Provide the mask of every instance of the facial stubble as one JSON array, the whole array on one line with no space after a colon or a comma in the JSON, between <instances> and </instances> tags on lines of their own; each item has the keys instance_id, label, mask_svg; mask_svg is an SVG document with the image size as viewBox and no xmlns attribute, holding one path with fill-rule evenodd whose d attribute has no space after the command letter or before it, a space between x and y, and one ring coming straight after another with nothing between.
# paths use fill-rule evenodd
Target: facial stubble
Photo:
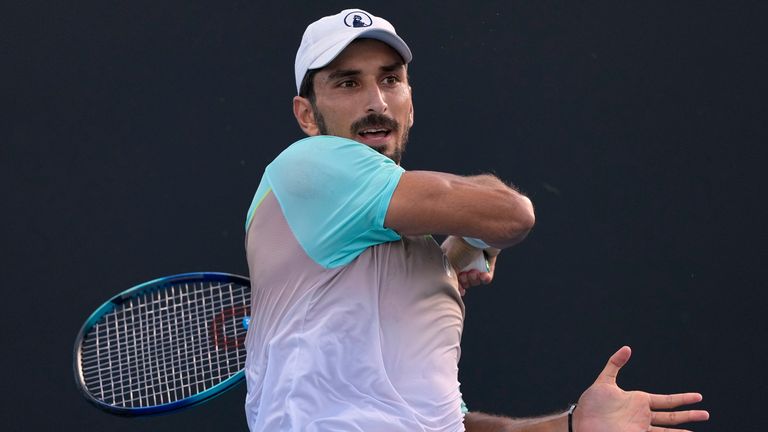
<instances>
[{"instance_id":1,"label":"facial stubble","mask_svg":"<svg viewBox=\"0 0 768 432\"><path fill-rule=\"evenodd\" d=\"M376 113L372 113L359 119L350 126L350 132L352 136L357 136L360 131L367 127L383 127L389 129L392 134L400 133L400 144L395 148L391 154L387 154L383 149L373 149L391 159L399 165L408 141L410 127L407 125L402 126L399 122L385 115ZM311 101L311 105L314 117L320 135L330 135L330 134L322 114L314 102L315 101Z\"/></svg>"}]
</instances>

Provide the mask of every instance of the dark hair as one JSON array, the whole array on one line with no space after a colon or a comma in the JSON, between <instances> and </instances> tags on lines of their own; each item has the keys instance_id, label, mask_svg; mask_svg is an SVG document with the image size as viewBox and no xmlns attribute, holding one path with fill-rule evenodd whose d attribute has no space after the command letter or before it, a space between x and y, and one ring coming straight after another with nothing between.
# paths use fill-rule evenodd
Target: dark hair
<instances>
[{"instance_id":1,"label":"dark hair","mask_svg":"<svg viewBox=\"0 0 768 432\"><path fill-rule=\"evenodd\" d=\"M299 96L303 97L307 99L314 105L316 102L316 98L314 88L314 77L320 69L313 69L307 71L301 83L299 91Z\"/></svg>"}]
</instances>

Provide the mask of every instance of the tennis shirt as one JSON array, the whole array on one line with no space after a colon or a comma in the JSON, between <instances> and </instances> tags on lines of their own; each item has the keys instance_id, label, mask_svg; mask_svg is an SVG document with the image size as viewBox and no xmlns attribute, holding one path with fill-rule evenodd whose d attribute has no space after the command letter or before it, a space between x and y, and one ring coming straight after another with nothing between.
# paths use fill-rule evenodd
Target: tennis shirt
<instances>
[{"instance_id":1,"label":"tennis shirt","mask_svg":"<svg viewBox=\"0 0 768 432\"><path fill-rule=\"evenodd\" d=\"M432 236L406 237L383 226L389 202L404 170L388 158L361 143L337 137L323 136L306 138L291 145L267 166L248 212L246 224L246 249L252 289L251 319L246 340L247 354L245 373L247 381L246 414L250 431L363 431L367 432L464 431L458 376L458 366L464 310L455 273Z\"/></svg>"}]
</instances>

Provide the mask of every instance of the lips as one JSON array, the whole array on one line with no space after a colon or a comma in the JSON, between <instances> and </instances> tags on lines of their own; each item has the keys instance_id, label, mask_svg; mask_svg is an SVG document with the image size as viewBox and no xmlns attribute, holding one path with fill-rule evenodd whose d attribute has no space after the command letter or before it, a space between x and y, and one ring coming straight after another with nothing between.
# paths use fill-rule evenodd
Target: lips
<instances>
[{"instance_id":1,"label":"lips","mask_svg":"<svg viewBox=\"0 0 768 432\"><path fill-rule=\"evenodd\" d=\"M380 151L387 147L389 141L389 137L391 133L391 129L385 128L377 128L366 128L357 133L358 141Z\"/></svg>"},{"instance_id":2,"label":"lips","mask_svg":"<svg viewBox=\"0 0 768 432\"><path fill-rule=\"evenodd\" d=\"M351 126L352 134L363 136L368 136L380 134L386 134L399 131L399 123L395 120L385 115L376 113L372 113L355 121Z\"/></svg>"},{"instance_id":3,"label":"lips","mask_svg":"<svg viewBox=\"0 0 768 432\"><path fill-rule=\"evenodd\" d=\"M393 132L396 133L399 129L399 125L397 121L385 115L377 113L372 113L351 124L352 133L356 136L358 141L368 145L375 149L381 149L386 148L389 143L389 139Z\"/></svg>"},{"instance_id":4,"label":"lips","mask_svg":"<svg viewBox=\"0 0 768 432\"><path fill-rule=\"evenodd\" d=\"M384 137L388 136L392 129L382 127L380 128L368 128L358 132L358 135L362 137Z\"/></svg>"}]
</instances>

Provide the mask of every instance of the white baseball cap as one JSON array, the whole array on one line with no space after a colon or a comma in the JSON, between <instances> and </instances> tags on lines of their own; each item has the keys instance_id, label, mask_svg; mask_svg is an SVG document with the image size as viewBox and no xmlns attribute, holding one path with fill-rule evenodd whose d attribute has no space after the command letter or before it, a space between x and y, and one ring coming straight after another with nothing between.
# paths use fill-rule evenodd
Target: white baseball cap
<instances>
[{"instance_id":1,"label":"white baseball cap","mask_svg":"<svg viewBox=\"0 0 768 432\"><path fill-rule=\"evenodd\" d=\"M360 9L346 9L335 15L324 17L310 24L305 31L295 59L295 74L297 95L300 91L301 84L308 70L322 68L330 63L354 40L360 38L369 38L379 40L387 44L397 51L407 64L412 60L412 54L408 46L396 33L395 29L387 20L380 18Z\"/></svg>"}]
</instances>

